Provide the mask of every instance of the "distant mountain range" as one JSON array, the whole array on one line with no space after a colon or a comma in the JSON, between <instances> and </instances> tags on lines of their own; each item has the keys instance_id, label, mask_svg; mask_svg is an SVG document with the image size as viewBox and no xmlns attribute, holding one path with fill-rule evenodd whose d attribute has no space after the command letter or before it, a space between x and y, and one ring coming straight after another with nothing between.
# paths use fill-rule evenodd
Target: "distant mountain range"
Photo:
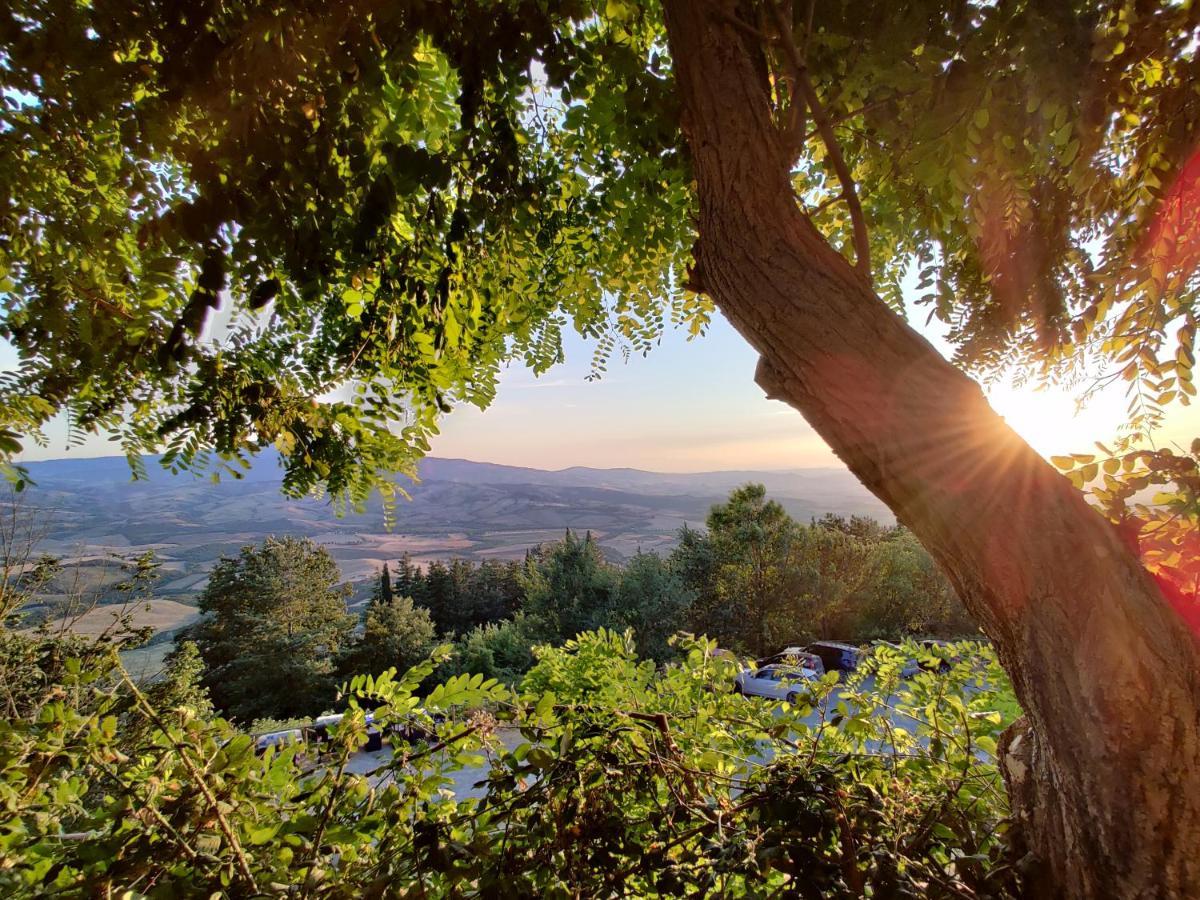
<instances>
[{"instance_id":1,"label":"distant mountain range","mask_svg":"<svg viewBox=\"0 0 1200 900\"><path fill-rule=\"evenodd\" d=\"M376 500L367 511L338 517L327 501L285 499L279 492L282 472L274 460L262 459L239 480L170 475L154 458L146 459L148 478L134 483L123 456L36 461L26 465L36 484L28 498L53 518L47 551L82 562L113 552L128 554L152 548L165 563L165 593L190 594L201 588L214 561L270 534L306 535L328 546L350 581L366 580L385 562L406 553L418 562L458 555L475 559L522 557L529 546L560 537L566 528L593 532L611 559L623 559L640 549L669 550L682 524L702 525L709 508L742 483L759 482L801 522L828 512L869 515L891 522L891 514L845 470L832 468L779 471L724 471L697 473L660 473L631 469L570 468L552 471L455 459L428 458L420 463L418 483L406 485L413 500L398 502L394 530L385 531L382 508Z\"/></svg>"}]
</instances>

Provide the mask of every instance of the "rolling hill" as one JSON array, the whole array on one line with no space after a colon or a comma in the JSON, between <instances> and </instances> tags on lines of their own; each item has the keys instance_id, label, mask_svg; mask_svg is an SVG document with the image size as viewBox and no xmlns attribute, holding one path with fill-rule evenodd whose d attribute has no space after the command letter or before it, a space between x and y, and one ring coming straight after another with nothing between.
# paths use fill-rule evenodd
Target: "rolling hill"
<instances>
[{"instance_id":1,"label":"rolling hill","mask_svg":"<svg viewBox=\"0 0 1200 900\"><path fill-rule=\"evenodd\" d=\"M306 535L327 546L350 581L366 580L385 562L407 553L417 562L460 555L478 560L520 558L531 545L559 538L565 529L592 530L611 559L623 559L639 549L668 551L682 524L701 525L709 508L741 483L760 482L801 522L828 512L870 515L890 521L890 513L845 470L829 468L782 471L724 471L697 473L661 473L630 469L570 468L550 471L453 459L428 458L421 463L418 482L407 486L413 499L399 502L394 530L385 530L382 507L376 501L366 511L338 517L328 501L287 499L280 494L281 470L270 459L263 459L240 480L171 475L148 458L148 479L134 482L123 456L43 461L26 464L36 484L28 498L52 521L44 550L82 562L113 552L128 556L152 548L164 563L163 594L190 595L201 589L215 560L272 534Z\"/></svg>"}]
</instances>

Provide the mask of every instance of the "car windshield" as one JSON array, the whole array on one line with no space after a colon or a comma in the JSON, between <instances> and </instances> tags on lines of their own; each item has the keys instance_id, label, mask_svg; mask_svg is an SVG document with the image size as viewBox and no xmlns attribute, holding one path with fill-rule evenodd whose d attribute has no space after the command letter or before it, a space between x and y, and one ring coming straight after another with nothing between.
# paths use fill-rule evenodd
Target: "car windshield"
<instances>
[{"instance_id":1,"label":"car windshield","mask_svg":"<svg viewBox=\"0 0 1200 900\"><path fill-rule=\"evenodd\" d=\"M804 669L791 667L785 668L774 667L764 668L757 674L756 678L765 678L771 682L780 682L780 680L791 679L804 678Z\"/></svg>"}]
</instances>

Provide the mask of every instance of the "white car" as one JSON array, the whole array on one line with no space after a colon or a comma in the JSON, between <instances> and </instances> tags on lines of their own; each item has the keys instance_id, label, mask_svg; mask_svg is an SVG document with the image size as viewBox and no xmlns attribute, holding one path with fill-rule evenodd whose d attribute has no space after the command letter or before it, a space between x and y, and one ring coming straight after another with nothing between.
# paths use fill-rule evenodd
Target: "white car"
<instances>
[{"instance_id":1,"label":"white car","mask_svg":"<svg viewBox=\"0 0 1200 900\"><path fill-rule=\"evenodd\" d=\"M776 664L772 664L760 668L743 671L736 678L736 691L746 696L756 696L792 702L807 692L810 682L820 678L820 674L811 668Z\"/></svg>"},{"instance_id":2,"label":"white car","mask_svg":"<svg viewBox=\"0 0 1200 900\"><path fill-rule=\"evenodd\" d=\"M260 755L272 747L280 750L292 744L301 743L303 738L301 729L289 729L266 733L254 736L255 744L255 752Z\"/></svg>"},{"instance_id":3,"label":"white car","mask_svg":"<svg viewBox=\"0 0 1200 900\"><path fill-rule=\"evenodd\" d=\"M810 652L799 646L790 646L769 657L758 660L759 667L775 664L812 669L820 676L826 672L823 660L817 654Z\"/></svg>"},{"instance_id":4,"label":"white car","mask_svg":"<svg viewBox=\"0 0 1200 900\"><path fill-rule=\"evenodd\" d=\"M344 714L330 714L318 718L305 728L306 737L311 741L318 743L327 743L330 739L330 730L338 725L344 718ZM367 730L367 739L362 749L368 752L376 752L382 749L382 733L373 726L374 715L368 712L366 716Z\"/></svg>"}]
</instances>

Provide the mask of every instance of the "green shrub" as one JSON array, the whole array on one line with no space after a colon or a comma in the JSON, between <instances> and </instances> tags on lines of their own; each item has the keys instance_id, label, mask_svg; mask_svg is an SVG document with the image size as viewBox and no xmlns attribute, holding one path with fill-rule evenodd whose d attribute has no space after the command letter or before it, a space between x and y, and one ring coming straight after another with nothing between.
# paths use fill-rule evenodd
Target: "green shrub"
<instances>
[{"instance_id":1,"label":"green shrub","mask_svg":"<svg viewBox=\"0 0 1200 900\"><path fill-rule=\"evenodd\" d=\"M493 680L463 673L418 698L417 689L449 652L446 646L404 676L358 677L348 685L349 712L333 733L332 752L315 772L300 774L297 746L256 757L251 741L225 722L194 716L186 706L160 711L120 672L68 667L67 693L86 688L99 700L89 709L48 701L37 718L8 721L0 730L0 894L13 897L106 895L159 896L510 896L691 895L916 896L1009 895L1018 887L1005 860L1005 798L991 754L1003 719L997 711L1011 695L990 650L974 648L946 674L899 680L899 655L881 652L844 688L825 679L797 706L759 702L728 690L737 665L707 640L680 640L680 661L658 674L631 654L629 635L583 634L562 649L542 649L519 697ZM419 719L437 739L410 745L399 740L385 771L351 775L344 766L367 733L361 703L373 705L376 726ZM456 770L487 764L481 800L449 799L443 790ZM153 725L138 745L129 746L110 707L124 704ZM486 705L521 736L500 742L493 717L454 712Z\"/></svg>"}]
</instances>

